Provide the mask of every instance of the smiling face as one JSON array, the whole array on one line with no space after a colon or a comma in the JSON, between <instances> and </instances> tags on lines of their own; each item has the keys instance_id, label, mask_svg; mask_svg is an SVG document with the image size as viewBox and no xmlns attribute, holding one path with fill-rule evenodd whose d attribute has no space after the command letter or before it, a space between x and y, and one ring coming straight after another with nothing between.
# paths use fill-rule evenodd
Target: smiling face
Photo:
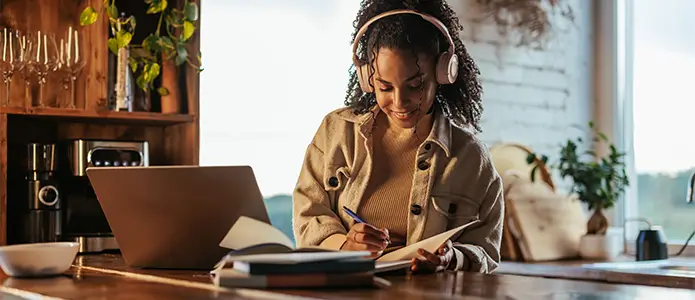
<instances>
[{"instance_id":1,"label":"smiling face","mask_svg":"<svg viewBox=\"0 0 695 300\"><path fill-rule=\"evenodd\" d=\"M386 48L382 48L377 52L374 64L375 72L372 81L375 91L376 100L381 110L388 118L390 124L401 128L408 129L415 127L420 122L428 122L433 114L426 114L434 102L437 84L435 72L435 59L425 54L421 54L415 57L411 51Z\"/></svg>"}]
</instances>

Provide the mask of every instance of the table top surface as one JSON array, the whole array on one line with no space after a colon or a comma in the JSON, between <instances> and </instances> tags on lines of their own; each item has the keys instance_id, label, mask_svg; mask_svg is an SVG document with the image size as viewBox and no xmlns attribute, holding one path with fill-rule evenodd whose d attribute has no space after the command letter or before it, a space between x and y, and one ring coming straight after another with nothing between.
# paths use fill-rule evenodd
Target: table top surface
<instances>
[{"instance_id":1,"label":"table top surface","mask_svg":"<svg viewBox=\"0 0 695 300\"><path fill-rule=\"evenodd\" d=\"M606 283L590 281L557 279L499 274L482 274L462 272L448 272L424 275L407 274L381 277L391 282L391 286L382 288L303 290L264 290L219 288L213 285L207 271L167 270L136 269L127 267L119 255L79 255L72 268L61 276L38 279L11 278L3 274L0 293L29 299L39 297L66 299L151 299L155 298L176 299L288 299L297 298L332 299L540 299L695 299L695 291L685 289Z\"/></svg>"}]
</instances>

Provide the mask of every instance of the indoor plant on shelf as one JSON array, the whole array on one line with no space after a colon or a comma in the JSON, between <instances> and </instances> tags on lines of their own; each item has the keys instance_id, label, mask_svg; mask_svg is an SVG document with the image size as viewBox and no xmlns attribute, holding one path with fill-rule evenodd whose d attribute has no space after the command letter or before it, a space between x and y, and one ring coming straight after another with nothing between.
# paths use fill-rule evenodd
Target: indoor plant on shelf
<instances>
[{"instance_id":1,"label":"indoor plant on shelf","mask_svg":"<svg viewBox=\"0 0 695 300\"><path fill-rule=\"evenodd\" d=\"M103 0L103 4L98 10L91 6L86 6L80 15L80 24L84 26L94 24L98 19L100 13L104 13L109 22L113 36L107 40L108 49L117 55L120 48L127 48L134 51L129 58L129 65L133 73L140 69L139 74L136 79L136 84L145 92L155 88L154 81L161 76L161 84L156 90L162 97L162 113L179 113L181 92L178 81L179 67L185 64L189 66L197 72L202 72L201 52L190 53L190 43L196 31L196 24L199 20L199 8L195 0L181 0L177 1L157 0L143 0L146 8L146 14L159 16L156 31L149 33L140 45L131 43L136 27L136 20L135 16L126 17L120 13L115 0Z\"/></svg>"},{"instance_id":2,"label":"indoor plant on shelf","mask_svg":"<svg viewBox=\"0 0 695 300\"><path fill-rule=\"evenodd\" d=\"M579 200L587 204L589 210L593 211L587 223L587 231L580 241L580 255L589 258L608 258L616 250L611 248L616 246L613 242L605 237L610 223L604 214L604 210L611 208L629 185L629 180L627 176L623 159L625 154L617 150L614 144L609 141L605 134L597 130L591 121L589 127L592 134L591 145L608 145L608 153L602 157L591 147L587 150L580 150L579 146L583 144L585 140L580 137L568 140L561 148L559 159L555 164L549 166L558 170L563 179L569 177L572 182L570 192L577 195ZM542 155L536 160L537 154L533 153L527 157L527 163L533 164L535 160L540 162L531 170L531 179L535 180L535 172L538 168L547 166L548 158L546 155Z\"/></svg>"}]
</instances>

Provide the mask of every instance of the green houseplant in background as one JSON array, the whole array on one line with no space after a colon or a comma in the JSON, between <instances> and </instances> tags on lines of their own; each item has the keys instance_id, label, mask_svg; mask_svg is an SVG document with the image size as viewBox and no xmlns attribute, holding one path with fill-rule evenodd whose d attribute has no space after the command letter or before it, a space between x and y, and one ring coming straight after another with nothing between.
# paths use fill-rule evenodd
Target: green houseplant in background
<instances>
[{"instance_id":1,"label":"green houseplant in background","mask_svg":"<svg viewBox=\"0 0 695 300\"><path fill-rule=\"evenodd\" d=\"M163 62L174 60L176 67L186 63L198 71L202 71L201 66L201 53L190 54L186 47L196 29L195 23L199 16L199 9L196 3L186 0L182 1L182 7L172 7L167 0L142 0L148 5L147 14L159 14L159 21L155 32L149 34L143 41L141 45L130 45L137 24L134 16L124 17L119 16L119 11L114 0L104 0L102 7L98 10L88 5L80 14L80 25L85 26L95 23L102 12L108 17L113 37L108 39L108 47L115 55L121 47L144 48L144 55L131 56L129 61L132 72L136 72L139 67L143 68L136 80L137 85L144 90L153 87L153 82L160 74ZM156 90L163 96L169 93L167 87L163 86Z\"/></svg>"},{"instance_id":2,"label":"green houseplant in background","mask_svg":"<svg viewBox=\"0 0 695 300\"><path fill-rule=\"evenodd\" d=\"M548 166L558 170L563 179L568 177L572 180L571 193L576 193L579 200L587 204L589 210L593 212L587 223L587 231L586 236L605 236L609 225L608 220L604 214L604 210L612 208L618 199L624 192L630 183L626 173L624 158L625 154L617 150L614 144L609 141L605 134L596 129L592 121L589 125L592 135L589 147L602 143L608 146L608 153L602 157L597 154L593 146L586 150L580 150L580 146L586 141L580 137L570 139L561 147L559 158L556 163ZM548 164L548 156L532 153L527 158L527 163L533 164L536 158L540 161L531 171L531 179L535 181L535 173L537 169Z\"/></svg>"}]
</instances>

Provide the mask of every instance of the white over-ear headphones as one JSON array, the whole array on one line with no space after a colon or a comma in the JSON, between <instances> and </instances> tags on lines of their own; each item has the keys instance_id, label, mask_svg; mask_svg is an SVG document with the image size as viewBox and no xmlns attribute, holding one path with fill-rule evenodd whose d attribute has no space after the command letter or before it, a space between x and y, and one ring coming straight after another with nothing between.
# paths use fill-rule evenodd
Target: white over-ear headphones
<instances>
[{"instance_id":1,"label":"white over-ear headphones","mask_svg":"<svg viewBox=\"0 0 695 300\"><path fill-rule=\"evenodd\" d=\"M373 89L369 81L371 73L371 64L367 63L361 64L356 52L361 38L372 23L387 16L398 14L413 14L418 15L438 28L448 40L449 44L449 49L445 52L439 55L436 67L436 79L439 84L450 84L455 82L458 72L458 58L455 52L455 48L454 43L445 25L435 17L408 9L399 9L382 13L367 21L360 29L357 33L353 42L353 55L352 59L355 66L359 84L363 92L368 93L372 93Z\"/></svg>"}]
</instances>

